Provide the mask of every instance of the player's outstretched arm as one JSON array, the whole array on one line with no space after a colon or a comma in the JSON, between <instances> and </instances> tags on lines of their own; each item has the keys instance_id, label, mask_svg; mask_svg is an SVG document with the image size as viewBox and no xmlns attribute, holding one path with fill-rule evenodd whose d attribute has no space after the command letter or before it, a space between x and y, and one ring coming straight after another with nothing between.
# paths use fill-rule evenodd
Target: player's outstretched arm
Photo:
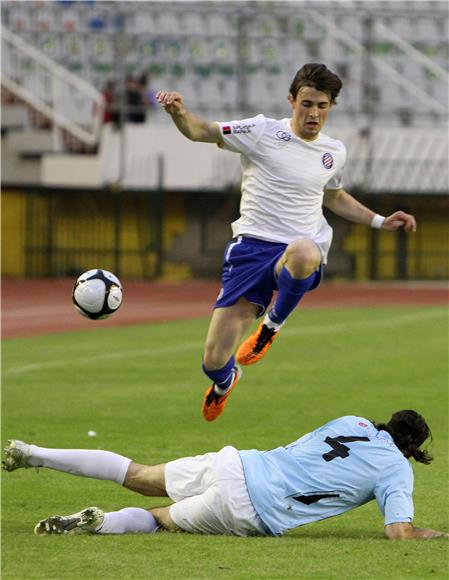
<instances>
[{"instance_id":1,"label":"player's outstretched arm","mask_svg":"<svg viewBox=\"0 0 449 580\"><path fill-rule=\"evenodd\" d=\"M181 133L191 140L200 142L215 143L219 145L223 144L220 130L218 124L213 122L211 123L206 121L186 110L183 98L181 94L177 92L171 92L159 91L156 95L156 99L164 108L167 113L170 114L175 124Z\"/></svg>"},{"instance_id":2,"label":"player's outstretched arm","mask_svg":"<svg viewBox=\"0 0 449 580\"><path fill-rule=\"evenodd\" d=\"M371 223L376 214L357 200L343 189L337 190L329 190L325 191L323 205L336 214L352 222L375 226ZM416 231L416 222L414 216L400 210L385 218L381 224L377 226L390 231L394 231L402 228L406 231Z\"/></svg>"},{"instance_id":3,"label":"player's outstretched arm","mask_svg":"<svg viewBox=\"0 0 449 580\"><path fill-rule=\"evenodd\" d=\"M429 528L417 528L409 523L392 523L394 524L389 524L384 527L385 533L388 538L394 540L417 539L431 539L441 537L449 537L449 533L434 530Z\"/></svg>"}]
</instances>

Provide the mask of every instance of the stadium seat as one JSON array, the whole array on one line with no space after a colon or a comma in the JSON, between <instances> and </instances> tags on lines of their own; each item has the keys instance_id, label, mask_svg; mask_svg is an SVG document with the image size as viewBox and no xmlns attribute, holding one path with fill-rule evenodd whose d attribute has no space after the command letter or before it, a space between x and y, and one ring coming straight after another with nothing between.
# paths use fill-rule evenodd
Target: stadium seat
<instances>
[{"instance_id":1,"label":"stadium seat","mask_svg":"<svg viewBox=\"0 0 449 580\"><path fill-rule=\"evenodd\" d=\"M117 71L117 32L123 31L125 46L123 64L127 73L149 72L160 86L175 86L192 98L197 95L206 115L219 107L243 112L262 106L270 114L284 109L287 89L299 66L305 62L325 62L342 77L345 86L337 110L341 119L351 117L361 109L366 92L363 86L366 81L365 57L351 45L351 40L361 45L366 41L368 15L371 19L373 56L377 61L392 66L398 79L402 76L428 92L437 102L446 103L448 83L403 51L374 24L380 22L447 71L447 49L448 19L442 2L434 2L432 12L423 4L392 3L387 8L385 2L372 0L369 13L362 7L323 2L307 7L293 3L264 3L251 13L245 3L184 3L130 2L125 4L120 2L5 2L2 6L2 23L51 58L100 88ZM411 110L413 123L422 113L422 104L410 90L405 90L373 63L369 84L375 84L376 114L383 115L388 111L390 121L404 124L404 107ZM249 89L241 88L243 70L248 76ZM206 99L206 89L211 91L211 97ZM396 115L390 113L393 102Z\"/></svg>"}]
</instances>

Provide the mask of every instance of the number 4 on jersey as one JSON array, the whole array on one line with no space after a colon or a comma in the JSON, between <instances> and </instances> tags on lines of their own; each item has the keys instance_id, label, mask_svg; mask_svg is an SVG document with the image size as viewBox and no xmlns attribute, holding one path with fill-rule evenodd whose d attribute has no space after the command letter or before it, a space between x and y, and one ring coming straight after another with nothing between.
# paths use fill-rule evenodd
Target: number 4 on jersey
<instances>
[{"instance_id":1,"label":"number 4 on jersey","mask_svg":"<svg viewBox=\"0 0 449 580\"><path fill-rule=\"evenodd\" d=\"M323 459L328 462L338 457L343 458L348 458L350 450L348 446L344 445L344 443L348 443L356 441L369 441L369 437L343 436L333 437L335 438L326 437L325 442L332 447L332 451L327 452L322 455Z\"/></svg>"}]
</instances>

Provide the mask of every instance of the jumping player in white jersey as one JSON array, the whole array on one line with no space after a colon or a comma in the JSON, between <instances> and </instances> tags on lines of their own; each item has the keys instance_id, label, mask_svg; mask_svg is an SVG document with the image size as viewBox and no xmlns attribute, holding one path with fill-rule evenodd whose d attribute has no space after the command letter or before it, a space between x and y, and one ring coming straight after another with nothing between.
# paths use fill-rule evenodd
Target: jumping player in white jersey
<instances>
[{"instance_id":1,"label":"jumping player in white jersey","mask_svg":"<svg viewBox=\"0 0 449 580\"><path fill-rule=\"evenodd\" d=\"M206 420L213 421L222 413L228 397L240 377L240 365L249 365L257 362L265 355L286 319L306 293L319 285L332 238L332 230L323 216L323 205L346 220L392 231L402 228L407 231L416 231L414 216L398 211L387 217L378 215L360 203L343 189L342 174L347 152L343 143L324 134L321 130L342 86L340 79L322 64L307 64L298 71L291 85L288 97L292 112L291 118L276 120L260 115L244 120L221 122L208 122L187 111L182 96L176 92L158 92L157 98L182 134L194 141L215 143L220 147L241 154L242 170L240 217L232 226L234 237L225 250L221 290L211 319L203 356L203 372L214 382L204 395L203 414ZM265 313L276 289L278 293L275 302L254 333L241 344L234 356L237 345L256 319Z\"/></svg>"},{"instance_id":2,"label":"jumping player in white jersey","mask_svg":"<svg viewBox=\"0 0 449 580\"><path fill-rule=\"evenodd\" d=\"M152 533L159 531L186 531L191 533L248 536L279 536L293 528L341 514L375 499L384 517L385 533L389 539L432 538L449 535L430 529L420 529L413 526L413 473L408 458L427 464L432 460L421 446L431 433L423 417L413 410L395 412L388 423L376 424L362 417L348 416L336 419L290 444L268 451L238 451L229 445L216 453L178 459L162 465L142 465L109 451L91 450L49 449L13 440L8 441L2 466L8 472L25 467L44 467L80 476L113 481L145 496L169 496L175 503L169 506L149 509L126 508L116 512L105 512L95 506L67 516L54 515L40 521L35 527L36 534L91 533L103 534Z\"/></svg>"}]
</instances>

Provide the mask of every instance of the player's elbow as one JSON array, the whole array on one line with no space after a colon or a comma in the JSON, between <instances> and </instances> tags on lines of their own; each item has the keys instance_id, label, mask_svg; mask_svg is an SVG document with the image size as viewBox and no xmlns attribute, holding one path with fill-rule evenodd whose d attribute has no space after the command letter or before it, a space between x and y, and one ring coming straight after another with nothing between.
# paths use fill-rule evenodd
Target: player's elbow
<instances>
[{"instance_id":1,"label":"player's elbow","mask_svg":"<svg viewBox=\"0 0 449 580\"><path fill-rule=\"evenodd\" d=\"M195 142L210 143L214 143L219 144L216 139L207 133L196 133L189 136L188 137L191 141Z\"/></svg>"},{"instance_id":2,"label":"player's elbow","mask_svg":"<svg viewBox=\"0 0 449 580\"><path fill-rule=\"evenodd\" d=\"M384 529L386 537L391 540L403 540L408 539L413 537L413 526L409 523L394 523L385 526Z\"/></svg>"},{"instance_id":3,"label":"player's elbow","mask_svg":"<svg viewBox=\"0 0 449 580\"><path fill-rule=\"evenodd\" d=\"M210 143L214 143L218 144L222 141L220 132L218 124L204 122L198 125L192 130L189 138L193 141L199 142Z\"/></svg>"}]
</instances>

